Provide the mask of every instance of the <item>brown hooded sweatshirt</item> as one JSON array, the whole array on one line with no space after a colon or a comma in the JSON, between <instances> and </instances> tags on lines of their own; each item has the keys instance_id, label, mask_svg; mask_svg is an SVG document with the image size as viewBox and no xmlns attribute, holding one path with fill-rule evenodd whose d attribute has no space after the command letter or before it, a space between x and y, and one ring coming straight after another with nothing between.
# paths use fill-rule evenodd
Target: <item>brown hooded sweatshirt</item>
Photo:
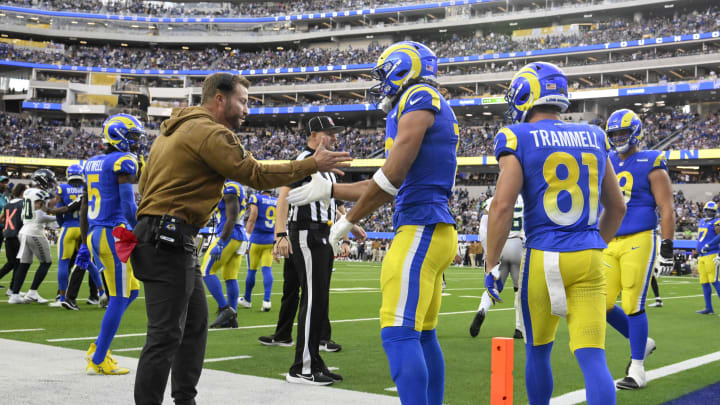
<instances>
[{"instance_id":1,"label":"brown hooded sweatshirt","mask_svg":"<svg viewBox=\"0 0 720 405\"><path fill-rule=\"evenodd\" d=\"M138 186L142 197L137 213L138 217L145 215L173 215L197 227L204 227L222 196L222 186L227 178L258 190L269 189L285 185L304 178L317 171L314 158L284 163L263 164L255 160L240 144L236 135L226 127L216 121L210 111L201 106L175 109L169 119L161 124L161 135L153 143L146 166L142 171Z\"/></svg>"}]
</instances>

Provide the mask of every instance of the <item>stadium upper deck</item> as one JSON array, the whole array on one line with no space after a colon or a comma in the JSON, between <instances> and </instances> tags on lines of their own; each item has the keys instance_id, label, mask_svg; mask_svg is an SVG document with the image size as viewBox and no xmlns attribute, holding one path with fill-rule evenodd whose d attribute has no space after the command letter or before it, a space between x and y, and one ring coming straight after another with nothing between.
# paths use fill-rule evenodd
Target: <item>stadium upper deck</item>
<instances>
[{"instance_id":1,"label":"stadium upper deck","mask_svg":"<svg viewBox=\"0 0 720 405\"><path fill-rule=\"evenodd\" d=\"M453 1L353 10L334 10L321 13L242 18L224 17L161 17L99 14L44 10L40 7L32 8L0 5L0 30L48 38L73 38L133 43L152 43L197 45L210 43L237 44L253 47L298 41L336 41L341 38L366 38L370 36L397 35L432 35L442 31L455 32L466 30L491 29L498 26L524 28L544 23L562 24L581 18L618 16L622 13L649 13L661 7L688 6L696 3L707 4L708 0L628 0L547 2L539 4L529 0L457 0Z\"/></svg>"}]
</instances>

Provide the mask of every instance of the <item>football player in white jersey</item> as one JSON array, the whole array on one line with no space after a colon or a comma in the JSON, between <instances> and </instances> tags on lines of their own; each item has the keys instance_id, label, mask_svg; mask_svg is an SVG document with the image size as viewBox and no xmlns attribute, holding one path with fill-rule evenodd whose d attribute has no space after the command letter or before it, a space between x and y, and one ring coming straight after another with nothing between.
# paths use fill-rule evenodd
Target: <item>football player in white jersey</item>
<instances>
[{"instance_id":1,"label":"football player in white jersey","mask_svg":"<svg viewBox=\"0 0 720 405\"><path fill-rule=\"evenodd\" d=\"M22 214L23 226L19 232L20 248L17 257L21 262L14 275L13 290L8 304L22 304L35 302L43 304L49 302L38 294L37 290L47 274L52 262L49 242L45 234L45 226L56 221L55 215L73 211L79 209L80 202L63 207L52 208L48 204L53 197L51 191L56 183L54 174L49 169L39 169L32 174L33 185L24 192L23 196L24 200ZM21 288L34 257L37 257L40 263L33 280L31 287L23 298L20 294Z\"/></svg>"},{"instance_id":2,"label":"football player in white jersey","mask_svg":"<svg viewBox=\"0 0 720 405\"><path fill-rule=\"evenodd\" d=\"M501 254L500 273L500 279L503 286L509 274L512 277L515 294L516 316L516 326L514 334L514 338L519 339L523 338L517 305L518 292L520 284L520 272L525 236L523 229L523 208L524 206L522 196L519 194L514 207L512 225L507 240ZM486 290L482 296L480 305L471 325L469 334L473 337L477 336L488 311L494 302ZM484 202L481 212L480 231L479 238L485 252L487 251L487 234L488 214L492 197Z\"/></svg>"}]
</instances>

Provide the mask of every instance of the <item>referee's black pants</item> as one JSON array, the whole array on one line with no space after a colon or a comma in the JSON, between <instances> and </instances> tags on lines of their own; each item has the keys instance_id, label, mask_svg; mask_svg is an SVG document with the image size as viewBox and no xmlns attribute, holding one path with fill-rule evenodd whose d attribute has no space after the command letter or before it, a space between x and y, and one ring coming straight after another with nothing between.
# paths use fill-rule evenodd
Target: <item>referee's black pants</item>
<instances>
[{"instance_id":1,"label":"referee's black pants","mask_svg":"<svg viewBox=\"0 0 720 405\"><path fill-rule=\"evenodd\" d=\"M154 223L142 217L134 230L139 242L131 256L134 273L139 280L143 281L148 322L146 342L140 356L135 382L134 395L136 404L158 405L162 403L169 373L172 369L171 391L175 404L195 404L196 388L201 374L205 352L208 324L208 312L204 286L194 247L194 235L183 235L184 248L170 248L155 244L153 240Z\"/></svg>"},{"instance_id":2,"label":"referee's black pants","mask_svg":"<svg viewBox=\"0 0 720 405\"><path fill-rule=\"evenodd\" d=\"M298 308L300 297L301 284L297 269L292 264L291 259L284 260L283 273L283 293L279 312L278 321L274 335L275 340L291 340L293 325ZM320 339L320 341L327 341L331 339L331 327L329 319L327 317L323 323ZM328 287L330 284L330 278L333 271L328 271ZM330 268L333 267L331 262Z\"/></svg>"},{"instance_id":3,"label":"referee's black pants","mask_svg":"<svg viewBox=\"0 0 720 405\"><path fill-rule=\"evenodd\" d=\"M295 360L289 372L304 374L324 371L326 367L319 354L319 346L324 326L327 322L328 314L330 273L332 268L333 252L328 242L329 230L291 230L289 235L293 251L289 260L290 264L296 271L301 287L300 309L298 315L298 323Z\"/></svg>"},{"instance_id":4,"label":"referee's black pants","mask_svg":"<svg viewBox=\"0 0 720 405\"><path fill-rule=\"evenodd\" d=\"M17 259L17 255L19 251L20 247L20 243L19 238L15 237L9 237L5 239L5 249L7 261L4 266L0 270L0 279L10 272L15 270L19 264L19 259ZM12 284L10 288L12 291Z\"/></svg>"}]
</instances>

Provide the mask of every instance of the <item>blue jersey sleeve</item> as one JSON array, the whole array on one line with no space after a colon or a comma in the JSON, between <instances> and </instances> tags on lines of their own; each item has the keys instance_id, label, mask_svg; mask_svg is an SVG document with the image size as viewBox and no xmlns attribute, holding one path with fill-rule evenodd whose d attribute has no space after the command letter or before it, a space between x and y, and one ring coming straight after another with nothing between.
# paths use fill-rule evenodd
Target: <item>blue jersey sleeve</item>
<instances>
[{"instance_id":1,"label":"blue jersey sleeve","mask_svg":"<svg viewBox=\"0 0 720 405\"><path fill-rule=\"evenodd\" d=\"M503 127L496 135L494 141L494 151L496 159L498 159L502 156L506 154L511 154L516 156L520 160L518 148L518 140L517 136L513 130L508 127Z\"/></svg>"},{"instance_id":2,"label":"blue jersey sleeve","mask_svg":"<svg viewBox=\"0 0 720 405\"><path fill-rule=\"evenodd\" d=\"M137 176L138 172L138 164L136 158L130 154L127 154L120 157L114 162L113 167L113 173L118 174L127 174Z\"/></svg>"},{"instance_id":3,"label":"blue jersey sleeve","mask_svg":"<svg viewBox=\"0 0 720 405\"><path fill-rule=\"evenodd\" d=\"M61 207L65 205L64 199L63 192L64 191L62 185L57 185L56 188L55 192L57 197L57 202L56 207Z\"/></svg>"},{"instance_id":4,"label":"blue jersey sleeve","mask_svg":"<svg viewBox=\"0 0 720 405\"><path fill-rule=\"evenodd\" d=\"M441 97L442 97L436 89L426 84L418 84L420 85L411 86L401 97L399 103L397 118L399 120L403 114L413 111L420 110L429 110L435 113L439 113L441 109Z\"/></svg>"},{"instance_id":5,"label":"blue jersey sleeve","mask_svg":"<svg viewBox=\"0 0 720 405\"><path fill-rule=\"evenodd\" d=\"M258 203L257 196L253 194L254 195L251 195L248 201L248 204L258 205Z\"/></svg>"},{"instance_id":6,"label":"blue jersey sleeve","mask_svg":"<svg viewBox=\"0 0 720 405\"><path fill-rule=\"evenodd\" d=\"M657 154L654 159L653 165L651 169L651 171L657 169L661 169L667 171L668 171L667 160L665 154L659 151L653 151L657 153Z\"/></svg>"}]
</instances>

